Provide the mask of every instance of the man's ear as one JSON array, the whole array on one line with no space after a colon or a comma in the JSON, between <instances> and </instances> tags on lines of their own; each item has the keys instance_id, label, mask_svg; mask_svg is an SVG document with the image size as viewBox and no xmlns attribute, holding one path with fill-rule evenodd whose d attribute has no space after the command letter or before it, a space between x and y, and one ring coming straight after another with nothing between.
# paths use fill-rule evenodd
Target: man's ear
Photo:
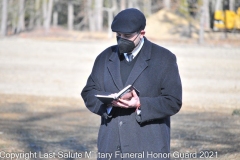
<instances>
[{"instance_id":1,"label":"man's ear","mask_svg":"<svg viewBox=\"0 0 240 160\"><path fill-rule=\"evenodd\" d=\"M140 33L142 38L145 34L145 30L141 30Z\"/></svg>"}]
</instances>

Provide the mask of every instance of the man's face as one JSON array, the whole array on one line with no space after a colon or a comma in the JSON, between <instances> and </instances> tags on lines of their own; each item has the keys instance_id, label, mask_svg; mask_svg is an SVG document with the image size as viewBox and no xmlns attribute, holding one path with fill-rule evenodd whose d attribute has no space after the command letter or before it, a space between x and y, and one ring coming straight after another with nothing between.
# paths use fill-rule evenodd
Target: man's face
<instances>
[{"instance_id":1,"label":"man's face","mask_svg":"<svg viewBox=\"0 0 240 160\"><path fill-rule=\"evenodd\" d=\"M145 34L145 31L143 30L141 31L139 32L141 33L137 32L129 34L117 32L117 36L121 37L122 38L127 39L134 42L135 46L140 43L141 37L142 39Z\"/></svg>"}]
</instances>

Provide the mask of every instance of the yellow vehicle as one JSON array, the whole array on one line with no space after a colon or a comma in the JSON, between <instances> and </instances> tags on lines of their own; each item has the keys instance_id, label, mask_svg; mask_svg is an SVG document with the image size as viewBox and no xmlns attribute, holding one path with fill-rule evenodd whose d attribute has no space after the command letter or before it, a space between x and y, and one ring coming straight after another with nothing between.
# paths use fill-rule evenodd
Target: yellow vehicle
<instances>
[{"instance_id":1,"label":"yellow vehicle","mask_svg":"<svg viewBox=\"0 0 240 160\"><path fill-rule=\"evenodd\" d=\"M236 13L233 11L229 10L223 11L219 10L215 11L214 16L214 24L213 28L215 31L220 30L225 30L223 29L232 30L240 30L240 7L239 7Z\"/></svg>"}]
</instances>

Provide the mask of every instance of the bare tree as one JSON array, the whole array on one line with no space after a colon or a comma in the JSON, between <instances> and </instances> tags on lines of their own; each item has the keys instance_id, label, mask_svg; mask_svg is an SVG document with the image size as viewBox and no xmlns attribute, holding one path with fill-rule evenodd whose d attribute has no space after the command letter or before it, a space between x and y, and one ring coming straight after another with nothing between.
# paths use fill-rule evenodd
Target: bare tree
<instances>
[{"instance_id":1,"label":"bare tree","mask_svg":"<svg viewBox=\"0 0 240 160\"><path fill-rule=\"evenodd\" d=\"M31 1L29 2L30 4L30 13L29 11L30 18L28 26L28 29L33 29L34 27L35 13L35 1Z\"/></svg>"},{"instance_id":2,"label":"bare tree","mask_svg":"<svg viewBox=\"0 0 240 160\"><path fill-rule=\"evenodd\" d=\"M68 30L73 30L74 18L74 9L73 2L72 1L68 1Z\"/></svg>"},{"instance_id":3,"label":"bare tree","mask_svg":"<svg viewBox=\"0 0 240 160\"><path fill-rule=\"evenodd\" d=\"M75 23L74 28L74 29L78 30L85 29L86 26L88 26L88 11L87 4L87 0L83 0L83 1L80 2L82 3L79 3L78 11L76 10L77 13L75 17L73 18L76 19L76 25ZM77 20L78 19L80 19L80 21Z\"/></svg>"},{"instance_id":4,"label":"bare tree","mask_svg":"<svg viewBox=\"0 0 240 160\"><path fill-rule=\"evenodd\" d=\"M51 24L52 16L53 2L53 0L49 0L48 6L47 17L47 29L49 29Z\"/></svg>"},{"instance_id":5,"label":"bare tree","mask_svg":"<svg viewBox=\"0 0 240 160\"><path fill-rule=\"evenodd\" d=\"M111 24L113 20L114 12L115 11L117 7L117 3L116 0L108 0L113 3L112 4L111 9L110 6L103 8L105 12L106 10L108 14L108 38L112 38L113 34L111 28Z\"/></svg>"},{"instance_id":6,"label":"bare tree","mask_svg":"<svg viewBox=\"0 0 240 160\"><path fill-rule=\"evenodd\" d=\"M43 0L42 2L43 3L42 6L43 22L43 25L46 30L47 30L47 0Z\"/></svg>"},{"instance_id":7,"label":"bare tree","mask_svg":"<svg viewBox=\"0 0 240 160\"><path fill-rule=\"evenodd\" d=\"M120 6L121 10L127 9L126 8L126 0L122 0L120 1L120 5L121 7Z\"/></svg>"},{"instance_id":8,"label":"bare tree","mask_svg":"<svg viewBox=\"0 0 240 160\"><path fill-rule=\"evenodd\" d=\"M215 10L222 10L223 6L222 8L222 0L216 0Z\"/></svg>"},{"instance_id":9,"label":"bare tree","mask_svg":"<svg viewBox=\"0 0 240 160\"><path fill-rule=\"evenodd\" d=\"M208 0L204 0L203 3L203 5L201 7L200 24L199 35L199 42L200 44L204 43L204 32L207 20L208 22L209 20L210 19L206 19L207 15L209 15L208 8L209 10L209 2Z\"/></svg>"},{"instance_id":10,"label":"bare tree","mask_svg":"<svg viewBox=\"0 0 240 160\"><path fill-rule=\"evenodd\" d=\"M53 8L55 8L53 12L53 26L55 26L55 28L58 24L58 9L59 5L58 0L55 0L55 7Z\"/></svg>"},{"instance_id":11,"label":"bare tree","mask_svg":"<svg viewBox=\"0 0 240 160\"><path fill-rule=\"evenodd\" d=\"M53 0L44 0L43 3L43 10L44 24L44 28L47 32L48 31L50 27L52 14Z\"/></svg>"},{"instance_id":12,"label":"bare tree","mask_svg":"<svg viewBox=\"0 0 240 160\"><path fill-rule=\"evenodd\" d=\"M2 11L1 26L1 34L2 36L6 36L7 34L7 26L8 12L8 0L2 0Z\"/></svg>"},{"instance_id":13,"label":"bare tree","mask_svg":"<svg viewBox=\"0 0 240 160\"><path fill-rule=\"evenodd\" d=\"M97 31L102 31L103 25L103 0L95 0L95 12L94 16L96 24L96 27Z\"/></svg>"},{"instance_id":14,"label":"bare tree","mask_svg":"<svg viewBox=\"0 0 240 160\"><path fill-rule=\"evenodd\" d=\"M128 0L128 8L134 8L132 7L139 9L139 4L138 6L137 0Z\"/></svg>"},{"instance_id":15,"label":"bare tree","mask_svg":"<svg viewBox=\"0 0 240 160\"><path fill-rule=\"evenodd\" d=\"M204 19L204 30L209 31L210 31L211 26L210 25L210 15L211 17L210 13L209 8L210 10L209 5L210 5L209 0L204 0L204 3L203 4L205 13L204 16L205 16Z\"/></svg>"},{"instance_id":16,"label":"bare tree","mask_svg":"<svg viewBox=\"0 0 240 160\"><path fill-rule=\"evenodd\" d=\"M91 31L95 31L96 29L96 27L94 21L94 17L93 19L94 14L92 0L88 0L87 2L87 6L88 10L87 9L88 16L88 20L89 30Z\"/></svg>"},{"instance_id":17,"label":"bare tree","mask_svg":"<svg viewBox=\"0 0 240 160\"><path fill-rule=\"evenodd\" d=\"M229 2L229 6L231 11L235 11L235 0L230 0Z\"/></svg>"},{"instance_id":18,"label":"bare tree","mask_svg":"<svg viewBox=\"0 0 240 160\"><path fill-rule=\"evenodd\" d=\"M41 15L45 12L41 12L41 1L39 0L35 0L35 8L36 22L36 27L41 27L42 25L42 17L44 17L44 15Z\"/></svg>"},{"instance_id":19,"label":"bare tree","mask_svg":"<svg viewBox=\"0 0 240 160\"><path fill-rule=\"evenodd\" d=\"M18 33L27 29L33 29L39 27L43 27L47 32L50 28L51 23L52 21L54 26L59 25L67 25L69 30L78 29L85 29L88 27L90 31L102 31L104 26L108 26L109 37L113 36L112 35L110 26L114 16L121 10L132 7L143 10L144 14L147 16L163 7L163 2L168 0L163 0L159 1L155 0L1 0L0 2L1 12L0 16L1 26L0 35L7 35L7 26L9 27L8 32L10 29L13 34ZM60 11L63 7L65 9L60 12ZM167 1L170 3L173 1L169 0ZM107 20L106 22L103 20Z\"/></svg>"},{"instance_id":20,"label":"bare tree","mask_svg":"<svg viewBox=\"0 0 240 160\"><path fill-rule=\"evenodd\" d=\"M24 21L25 14L25 10L24 6L25 4L25 0L19 0L19 7L18 16L18 20L17 33L21 33L20 32L25 30L25 19Z\"/></svg>"},{"instance_id":21,"label":"bare tree","mask_svg":"<svg viewBox=\"0 0 240 160\"><path fill-rule=\"evenodd\" d=\"M171 6L171 0L164 0L164 7L166 10L170 10Z\"/></svg>"}]
</instances>

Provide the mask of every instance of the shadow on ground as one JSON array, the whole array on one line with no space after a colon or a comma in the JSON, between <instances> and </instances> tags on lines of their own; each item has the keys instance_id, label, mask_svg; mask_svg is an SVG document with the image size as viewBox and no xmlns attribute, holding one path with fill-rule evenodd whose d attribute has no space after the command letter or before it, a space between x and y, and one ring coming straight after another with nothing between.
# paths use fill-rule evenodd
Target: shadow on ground
<instances>
[{"instance_id":1,"label":"shadow on ground","mask_svg":"<svg viewBox=\"0 0 240 160\"><path fill-rule=\"evenodd\" d=\"M33 97L23 98L25 96L9 98L10 96L4 97L8 100L1 101L0 106L0 150L7 152L35 152L44 154L53 152L55 153L60 152L66 154L66 158L62 157L58 158L67 160L76 159L75 155L69 155L69 153L82 153L92 151L96 151L97 135L99 122L99 118L91 113L85 108L78 106L78 101L74 102L70 99L59 101L59 99L53 99ZM233 116L226 113L210 112L198 112L196 109L196 112L182 112L172 117L172 135L171 148L172 152L191 153L197 153L198 159L202 156L206 159L210 158L211 154L217 159L233 159L237 160L237 156L239 156L240 140L239 133L240 135L240 116ZM52 159L50 156L44 159ZM183 159L174 157L173 157L173 159Z\"/></svg>"},{"instance_id":2,"label":"shadow on ground","mask_svg":"<svg viewBox=\"0 0 240 160\"><path fill-rule=\"evenodd\" d=\"M239 126L240 124L240 117L225 113L220 113L216 109L216 112L202 112L180 113L172 117L172 146L171 148L172 152L191 153L197 153L198 160L203 158L208 159L212 158L219 159L239 159L240 137L239 138L240 130ZM195 157L191 159L196 159ZM231 158L228 157L231 155Z\"/></svg>"},{"instance_id":3,"label":"shadow on ground","mask_svg":"<svg viewBox=\"0 0 240 160\"><path fill-rule=\"evenodd\" d=\"M49 153L59 153L61 154L59 158L68 160L78 158L72 153L83 153L86 151L96 151L96 138L98 130L98 123L97 125L98 118L94 117L87 109L82 109L76 106L66 106L62 105L56 106L46 105L46 106L37 104L37 103L26 101L26 103L22 102L6 103L0 104L0 148L1 151L15 153L29 152L36 153L40 160L39 156L43 157L45 152L50 156Z\"/></svg>"}]
</instances>

